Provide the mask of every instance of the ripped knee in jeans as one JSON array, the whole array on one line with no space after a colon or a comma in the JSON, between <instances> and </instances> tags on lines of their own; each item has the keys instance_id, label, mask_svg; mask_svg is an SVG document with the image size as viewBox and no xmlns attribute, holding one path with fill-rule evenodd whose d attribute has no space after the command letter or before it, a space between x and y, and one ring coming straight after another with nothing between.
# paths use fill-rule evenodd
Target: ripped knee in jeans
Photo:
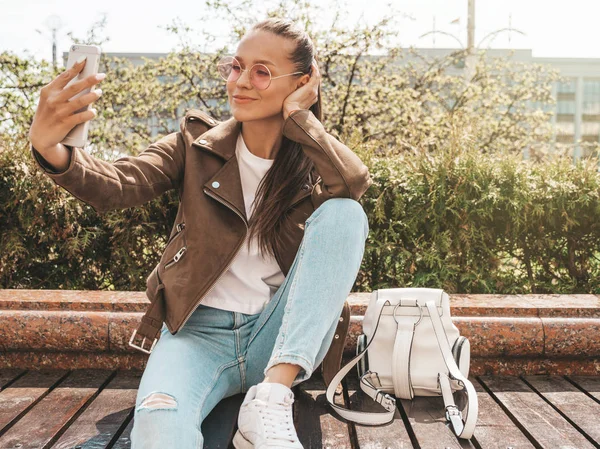
<instances>
[{"instance_id":1,"label":"ripped knee in jeans","mask_svg":"<svg viewBox=\"0 0 600 449\"><path fill-rule=\"evenodd\" d=\"M162 409L177 409L177 403L176 399L172 396L168 394L159 392L154 392L149 394L144 398L140 404L137 409L139 410L143 408L155 410Z\"/></svg>"}]
</instances>

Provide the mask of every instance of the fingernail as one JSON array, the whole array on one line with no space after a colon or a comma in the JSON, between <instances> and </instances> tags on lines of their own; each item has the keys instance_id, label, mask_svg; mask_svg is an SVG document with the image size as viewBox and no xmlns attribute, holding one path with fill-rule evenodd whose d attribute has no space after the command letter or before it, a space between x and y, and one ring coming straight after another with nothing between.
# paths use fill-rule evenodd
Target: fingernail
<instances>
[{"instance_id":1,"label":"fingernail","mask_svg":"<svg viewBox=\"0 0 600 449\"><path fill-rule=\"evenodd\" d=\"M77 60L76 63L79 64L86 60L87 58L87 56L85 55L80 56Z\"/></svg>"},{"instance_id":2,"label":"fingernail","mask_svg":"<svg viewBox=\"0 0 600 449\"><path fill-rule=\"evenodd\" d=\"M96 75L96 79L99 81L103 80L105 78L106 74L104 73L100 73Z\"/></svg>"}]
</instances>

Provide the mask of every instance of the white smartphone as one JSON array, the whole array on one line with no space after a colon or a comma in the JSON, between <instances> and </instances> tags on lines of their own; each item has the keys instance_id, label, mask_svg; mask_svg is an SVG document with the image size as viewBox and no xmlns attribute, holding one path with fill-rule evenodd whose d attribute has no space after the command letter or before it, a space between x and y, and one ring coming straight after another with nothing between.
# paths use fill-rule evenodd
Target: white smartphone
<instances>
[{"instance_id":1,"label":"white smartphone","mask_svg":"<svg viewBox=\"0 0 600 449\"><path fill-rule=\"evenodd\" d=\"M89 76L98 73L99 63L101 52L100 47L95 45L87 45L75 44L70 47L66 70L71 68L82 55L87 56L84 67L77 76L70 80L65 87L66 88L72 84ZM70 146L83 148L87 140L89 126L90 120L75 126L60 143ZM80 96L89 93L94 86L91 86L78 93L68 100L72 101L76 99ZM91 107L91 103L73 112L74 114L86 111Z\"/></svg>"}]
</instances>

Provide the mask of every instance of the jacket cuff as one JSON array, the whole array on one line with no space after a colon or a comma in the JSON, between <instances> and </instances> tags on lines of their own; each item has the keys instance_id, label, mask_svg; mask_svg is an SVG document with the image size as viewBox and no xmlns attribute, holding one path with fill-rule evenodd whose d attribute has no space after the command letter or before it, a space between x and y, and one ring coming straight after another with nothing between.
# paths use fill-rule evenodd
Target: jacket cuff
<instances>
[{"instance_id":1,"label":"jacket cuff","mask_svg":"<svg viewBox=\"0 0 600 449\"><path fill-rule=\"evenodd\" d=\"M31 153L35 161L40 168L46 173L50 175L63 175L68 173L72 171L75 164L76 158L76 154L75 147L67 146L71 153L69 164L66 170L59 171L48 162L34 146L30 144Z\"/></svg>"},{"instance_id":2,"label":"jacket cuff","mask_svg":"<svg viewBox=\"0 0 600 449\"><path fill-rule=\"evenodd\" d=\"M294 118L303 122L309 119L310 114L314 116L311 110L307 109L297 109L292 111L284 121L282 128L282 133L291 140L298 141L297 139L300 138L299 132L303 132L303 130L299 127Z\"/></svg>"},{"instance_id":3,"label":"jacket cuff","mask_svg":"<svg viewBox=\"0 0 600 449\"><path fill-rule=\"evenodd\" d=\"M359 157L349 148L333 136L326 132L322 123L317 118L310 109L299 109L291 112L282 124L282 134L289 139L301 144L303 150L307 156L311 158L322 181L317 194L320 197L317 202L321 202L328 198L339 197L348 197L358 200L372 183L368 169Z\"/></svg>"}]
</instances>

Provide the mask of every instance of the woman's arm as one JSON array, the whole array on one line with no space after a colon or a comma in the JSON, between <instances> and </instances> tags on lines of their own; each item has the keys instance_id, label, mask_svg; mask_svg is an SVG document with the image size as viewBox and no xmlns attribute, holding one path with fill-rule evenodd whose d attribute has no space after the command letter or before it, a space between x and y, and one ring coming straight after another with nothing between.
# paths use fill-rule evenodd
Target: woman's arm
<instances>
[{"instance_id":1,"label":"woman's arm","mask_svg":"<svg viewBox=\"0 0 600 449\"><path fill-rule=\"evenodd\" d=\"M185 118L180 121L180 131L169 134L149 146L137 156L124 156L111 163L92 156L79 147L64 147L71 152L68 166L62 171L55 167L31 144L31 153L38 166L57 184L79 199L90 205L99 213L141 205L171 189L178 188L183 178L185 158L185 143L182 135L185 122Z\"/></svg>"},{"instance_id":2,"label":"woman's arm","mask_svg":"<svg viewBox=\"0 0 600 449\"><path fill-rule=\"evenodd\" d=\"M330 134L326 132L322 124L309 109L300 109L292 111L283 123L283 134L291 140L300 143L304 152L314 163L316 170L321 177L321 181L315 186L312 195L312 199L315 209L328 199L336 197L351 198L358 201L373 182L367 167L353 151Z\"/></svg>"},{"instance_id":3,"label":"woman's arm","mask_svg":"<svg viewBox=\"0 0 600 449\"><path fill-rule=\"evenodd\" d=\"M40 89L40 98L29 133L32 155L38 166L57 184L81 200L89 204L98 212L127 208L142 204L179 185L183 176L185 156L185 145L183 134L185 127L185 118L180 123L180 131L169 134L149 146L138 156L124 156L110 163L94 157L79 147L66 147L60 143L73 127L97 117L95 109L89 107L82 112L76 112L97 100L101 94L101 90L95 90L71 100L78 93L104 79L104 74L91 75L68 85L80 73L86 63L82 59Z\"/></svg>"}]
</instances>

